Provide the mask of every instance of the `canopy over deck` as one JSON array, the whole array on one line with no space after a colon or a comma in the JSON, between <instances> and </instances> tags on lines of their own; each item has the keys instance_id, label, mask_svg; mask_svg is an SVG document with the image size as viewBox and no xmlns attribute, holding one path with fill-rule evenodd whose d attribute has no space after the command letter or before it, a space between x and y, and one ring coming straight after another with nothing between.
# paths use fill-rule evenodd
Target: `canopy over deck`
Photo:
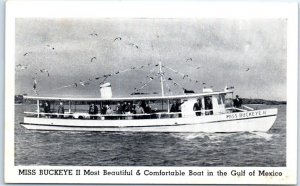
<instances>
[{"instance_id":1,"label":"canopy over deck","mask_svg":"<svg viewBox=\"0 0 300 186\"><path fill-rule=\"evenodd\" d=\"M205 96L209 96L213 95L224 94L233 93L233 91L220 91L218 92L201 93L193 94L189 94L170 96L163 96L143 97L125 97L105 98L86 98L66 97L52 97L32 96L24 96L24 99L33 100L52 100L71 101L125 101L144 100L163 100L178 99L191 98Z\"/></svg>"}]
</instances>

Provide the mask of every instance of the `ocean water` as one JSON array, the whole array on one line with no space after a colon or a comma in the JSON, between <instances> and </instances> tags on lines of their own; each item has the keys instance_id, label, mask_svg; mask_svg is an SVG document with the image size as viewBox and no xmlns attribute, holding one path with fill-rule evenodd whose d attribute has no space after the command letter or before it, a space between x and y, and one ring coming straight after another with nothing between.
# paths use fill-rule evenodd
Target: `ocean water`
<instances>
[{"instance_id":1,"label":"ocean water","mask_svg":"<svg viewBox=\"0 0 300 186\"><path fill-rule=\"evenodd\" d=\"M44 165L67 166L71 165L82 166L224 166L258 166L277 167L286 165L286 105L280 105L273 106L259 105L254 107L277 107L279 110L277 120L271 129L266 133L259 132L251 133L247 132L235 133L144 133L122 132L84 132L62 131L46 131L28 130L22 127L19 123L23 120L25 105L15 105L15 165Z\"/></svg>"}]
</instances>

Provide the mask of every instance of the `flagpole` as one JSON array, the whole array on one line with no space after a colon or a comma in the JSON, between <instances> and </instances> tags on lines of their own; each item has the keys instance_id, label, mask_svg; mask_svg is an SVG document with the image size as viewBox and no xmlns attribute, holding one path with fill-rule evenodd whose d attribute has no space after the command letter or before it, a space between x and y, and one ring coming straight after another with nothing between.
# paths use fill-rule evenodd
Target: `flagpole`
<instances>
[{"instance_id":1,"label":"flagpole","mask_svg":"<svg viewBox=\"0 0 300 186\"><path fill-rule=\"evenodd\" d=\"M161 78L160 76L161 85L162 97L164 97L164 91L163 82L163 78L162 65L160 60L159 62L159 66L160 74Z\"/></svg>"}]
</instances>

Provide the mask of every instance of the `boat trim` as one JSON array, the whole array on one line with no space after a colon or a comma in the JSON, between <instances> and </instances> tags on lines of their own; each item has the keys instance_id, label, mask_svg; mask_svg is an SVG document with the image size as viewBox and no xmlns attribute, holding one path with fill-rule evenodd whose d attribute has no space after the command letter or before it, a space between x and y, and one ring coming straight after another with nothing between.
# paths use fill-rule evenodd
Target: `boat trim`
<instances>
[{"instance_id":1,"label":"boat trim","mask_svg":"<svg viewBox=\"0 0 300 186\"><path fill-rule=\"evenodd\" d=\"M77 126L61 125L57 125L41 124L37 124L25 123L21 122L20 124L29 125L48 126L64 127L77 128L125 128L142 127L158 127L175 126L191 125L195 125L200 124L202 123L184 124L179 124L173 123L176 125L156 125L138 126L121 126L123 127L115 126ZM205 124L210 123L227 122L241 120L254 119L268 117L272 117L277 115L275 114L272 115L260 116L255 117L243 118L227 120L222 120L207 122L205 122ZM170 119L168 118L161 118L164 119ZM201 117L200 115L199 117Z\"/></svg>"}]
</instances>

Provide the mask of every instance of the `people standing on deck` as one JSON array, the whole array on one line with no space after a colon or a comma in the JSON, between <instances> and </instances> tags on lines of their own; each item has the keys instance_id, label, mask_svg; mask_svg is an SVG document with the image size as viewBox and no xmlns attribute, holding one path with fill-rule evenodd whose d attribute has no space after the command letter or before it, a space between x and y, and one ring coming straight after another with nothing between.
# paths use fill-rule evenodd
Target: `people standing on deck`
<instances>
[{"instance_id":1,"label":"people standing on deck","mask_svg":"<svg viewBox=\"0 0 300 186\"><path fill-rule=\"evenodd\" d=\"M145 113L143 107L140 106L142 105L137 104L136 108L135 109L135 114L144 114ZM139 116L134 117L136 118L143 118L143 116L139 115Z\"/></svg>"},{"instance_id":2,"label":"people standing on deck","mask_svg":"<svg viewBox=\"0 0 300 186\"><path fill-rule=\"evenodd\" d=\"M109 105L106 105L107 110L106 111L107 116L108 115L112 115L113 113L113 111Z\"/></svg>"},{"instance_id":3,"label":"people standing on deck","mask_svg":"<svg viewBox=\"0 0 300 186\"><path fill-rule=\"evenodd\" d=\"M118 101L116 108L116 114L120 115L123 114L122 107L120 103ZM121 116L117 116L118 119L123 119L123 117Z\"/></svg>"},{"instance_id":4,"label":"people standing on deck","mask_svg":"<svg viewBox=\"0 0 300 186\"><path fill-rule=\"evenodd\" d=\"M131 103L132 102L128 102L128 103L125 108L125 113L128 114L133 113L133 107ZM126 103L126 102L125 101L125 103Z\"/></svg>"},{"instance_id":5,"label":"people standing on deck","mask_svg":"<svg viewBox=\"0 0 300 186\"><path fill-rule=\"evenodd\" d=\"M92 103L89 108L89 114L94 115L98 114L98 107L93 103ZM91 119L97 119L97 116L90 116Z\"/></svg>"},{"instance_id":6,"label":"people standing on deck","mask_svg":"<svg viewBox=\"0 0 300 186\"><path fill-rule=\"evenodd\" d=\"M238 95L236 95L236 99L233 100L233 106L237 108L240 108L242 104L242 100L240 99Z\"/></svg>"},{"instance_id":7,"label":"people standing on deck","mask_svg":"<svg viewBox=\"0 0 300 186\"><path fill-rule=\"evenodd\" d=\"M170 111L171 112L176 112L174 113L181 112L180 107L184 102L184 101L180 103L178 101L174 100L171 106ZM181 117L181 114L172 114L171 117Z\"/></svg>"},{"instance_id":8,"label":"people standing on deck","mask_svg":"<svg viewBox=\"0 0 300 186\"><path fill-rule=\"evenodd\" d=\"M44 105L44 111L46 114L45 115L46 117L50 116L46 113L51 113L50 112L50 105L48 101L46 101Z\"/></svg>"},{"instance_id":9,"label":"people standing on deck","mask_svg":"<svg viewBox=\"0 0 300 186\"><path fill-rule=\"evenodd\" d=\"M125 111L127 106L127 102L124 102L122 105L122 111L124 115L125 113Z\"/></svg>"},{"instance_id":10,"label":"people standing on deck","mask_svg":"<svg viewBox=\"0 0 300 186\"><path fill-rule=\"evenodd\" d=\"M101 115L105 115L107 111L107 107L104 105L102 105L101 110Z\"/></svg>"},{"instance_id":11,"label":"people standing on deck","mask_svg":"<svg viewBox=\"0 0 300 186\"><path fill-rule=\"evenodd\" d=\"M146 104L144 100L143 100L140 105L144 110L145 112Z\"/></svg>"},{"instance_id":12,"label":"people standing on deck","mask_svg":"<svg viewBox=\"0 0 300 186\"><path fill-rule=\"evenodd\" d=\"M145 113L143 107L142 109L141 105L138 104L136 107L135 112L137 114L144 114Z\"/></svg>"},{"instance_id":13,"label":"people standing on deck","mask_svg":"<svg viewBox=\"0 0 300 186\"><path fill-rule=\"evenodd\" d=\"M148 103L145 105L144 112L149 114L150 113L152 112L150 105Z\"/></svg>"},{"instance_id":14,"label":"people standing on deck","mask_svg":"<svg viewBox=\"0 0 300 186\"><path fill-rule=\"evenodd\" d=\"M198 99L196 103L194 105L193 109L196 113L196 116L201 116L201 112L202 106L201 99Z\"/></svg>"},{"instance_id":15,"label":"people standing on deck","mask_svg":"<svg viewBox=\"0 0 300 186\"><path fill-rule=\"evenodd\" d=\"M174 100L172 105L171 106L170 112L178 112L182 111L180 110L180 106L184 103L184 101L180 103L179 102Z\"/></svg>"},{"instance_id":16,"label":"people standing on deck","mask_svg":"<svg viewBox=\"0 0 300 186\"><path fill-rule=\"evenodd\" d=\"M213 110L211 97L205 97L205 115L212 115L213 114Z\"/></svg>"},{"instance_id":17,"label":"people standing on deck","mask_svg":"<svg viewBox=\"0 0 300 186\"><path fill-rule=\"evenodd\" d=\"M64 112L64 107L63 102L60 102L58 109L58 114L59 118L64 118L64 114L63 116Z\"/></svg>"}]
</instances>

